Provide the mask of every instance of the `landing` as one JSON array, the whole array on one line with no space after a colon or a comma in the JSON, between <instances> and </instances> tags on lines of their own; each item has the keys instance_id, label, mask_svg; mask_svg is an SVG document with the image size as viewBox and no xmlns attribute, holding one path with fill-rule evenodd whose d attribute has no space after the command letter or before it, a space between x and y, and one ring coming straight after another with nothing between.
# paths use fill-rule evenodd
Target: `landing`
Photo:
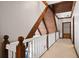
<instances>
[{"instance_id":1,"label":"landing","mask_svg":"<svg viewBox=\"0 0 79 59\"><path fill-rule=\"evenodd\" d=\"M76 58L77 56L75 52L74 47L70 39L59 39L53 46L48 49L50 50L47 50L43 56L40 57L42 58Z\"/></svg>"}]
</instances>

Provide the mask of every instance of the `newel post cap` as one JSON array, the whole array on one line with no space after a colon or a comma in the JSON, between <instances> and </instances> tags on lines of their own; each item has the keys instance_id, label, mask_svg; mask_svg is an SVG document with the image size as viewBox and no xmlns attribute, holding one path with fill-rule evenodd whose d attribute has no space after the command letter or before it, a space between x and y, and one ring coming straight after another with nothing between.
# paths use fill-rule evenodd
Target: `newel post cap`
<instances>
[{"instance_id":1,"label":"newel post cap","mask_svg":"<svg viewBox=\"0 0 79 59\"><path fill-rule=\"evenodd\" d=\"M9 36L8 35L4 35L3 39L4 37L4 40L8 40Z\"/></svg>"},{"instance_id":2,"label":"newel post cap","mask_svg":"<svg viewBox=\"0 0 79 59\"><path fill-rule=\"evenodd\" d=\"M19 36L18 39L19 42L23 42L24 38L23 36Z\"/></svg>"}]
</instances>

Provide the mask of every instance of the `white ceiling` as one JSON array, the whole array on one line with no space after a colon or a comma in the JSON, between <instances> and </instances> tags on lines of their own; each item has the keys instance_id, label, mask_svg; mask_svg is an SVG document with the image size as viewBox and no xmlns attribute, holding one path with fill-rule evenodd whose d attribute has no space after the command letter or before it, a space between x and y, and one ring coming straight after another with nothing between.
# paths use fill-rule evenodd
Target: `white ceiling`
<instances>
[{"instance_id":1,"label":"white ceiling","mask_svg":"<svg viewBox=\"0 0 79 59\"><path fill-rule=\"evenodd\" d=\"M56 16L58 16L58 18L69 17L70 17L72 12L70 10L69 12L57 13L56 12Z\"/></svg>"},{"instance_id":2,"label":"white ceiling","mask_svg":"<svg viewBox=\"0 0 79 59\"><path fill-rule=\"evenodd\" d=\"M58 3L63 1L47 1L48 5Z\"/></svg>"}]
</instances>

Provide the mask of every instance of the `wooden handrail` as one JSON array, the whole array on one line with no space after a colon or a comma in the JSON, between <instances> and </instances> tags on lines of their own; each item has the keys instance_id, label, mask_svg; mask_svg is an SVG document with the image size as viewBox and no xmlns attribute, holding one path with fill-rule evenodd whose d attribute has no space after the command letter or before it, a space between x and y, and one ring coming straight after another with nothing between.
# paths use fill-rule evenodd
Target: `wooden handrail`
<instances>
[{"instance_id":1,"label":"wooden handrail","mask_svg":"<svg viewBox=\"0 0 79 59\"><path fill-rule=\"evenodd\" d=\"M48 3L45 1L41 1L47 6L48 6Z\"/></svg>"},{"instance_id":2,"label":"wooden handrail","mask_svg":"<svg viewBox=\"0 0 79 59\"><path fill-rule=\"evenodd\" d=\"M18 45L16 47L16 58L25 58L25 46L23 42L24 38L25 37L20 36L19 38L18 36L18 41L19 41Z\"/></svg>"},{"instance_id":3,"label":"wooden handrail","mask_svg":"<svg viewBox=\"0 0 79 59\"><path fill-rule=\"evenodd\" d=\"M38 27L43 19L45 15L46 11L47 13L48 7L47 5L46 7L36 22L27 36L26 39L28 38L32 38L34 34L38 28Z\"/></svg>"},{"instance_id":4,"label":"wooden handrail","mask_svg":"<svg viewBox=\"0 0 79 59\"><path fill-rule=\"evenodd\" d=\"M8 35L4 35L3 39L4 39L3 43L2 44L2 57L4 58L8 58L8 50L6 49L6 45L10 43L8 39L10 37Z\"/></svg>"}]
</instances>

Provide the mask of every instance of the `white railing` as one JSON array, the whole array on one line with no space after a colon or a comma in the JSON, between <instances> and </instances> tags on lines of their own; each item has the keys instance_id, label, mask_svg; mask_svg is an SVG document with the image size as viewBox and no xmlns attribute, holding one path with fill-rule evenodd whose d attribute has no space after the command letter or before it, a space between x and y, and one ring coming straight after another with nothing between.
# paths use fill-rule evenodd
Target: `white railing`
<instances>
[{"instance_id":1,"label":"white railing","mask_svg":"<svg viewBox=\"0 0 79 59\"><path fill-rule=\"evenodd\" d=\"M48 33L48 38L49 48L53 43L54 45L55 41L59 39L59 32L54 32L49 34Z\"/></svg>"},{"instance_id":2,"label":"white railing","mask_svg":"<svg viewBox=\"0 0 79 59\"><path fill-rule=\"evenodd\" d=\"M56 32L56 40L60 39L59 38L59 32Z\"/></svg>"},{"instance_id":3,"label":"white railing","mask_svg":"<svg viewBox=\"0 0 79 59\"><path fill-rule=\"evenodd\" d=\"M28 42L28 58L37 58L41 56L47 49L47 35L42 35L42 36L30 38L31 39L26 39L22 42L25 44L26 47L26 42ZM19 42L17 41L6 45L6 49L8 49L8 58L15 58L16 56L16 46L17 46ZM57 40L59 36L58 37L58 32L54 32L56 33L52 33L48 35L49 39L48 37L49 41L49 46L51 46L55 41L55 39ZM56 38L55 37L56 35Z\"/></svg>"}]
</instances>

